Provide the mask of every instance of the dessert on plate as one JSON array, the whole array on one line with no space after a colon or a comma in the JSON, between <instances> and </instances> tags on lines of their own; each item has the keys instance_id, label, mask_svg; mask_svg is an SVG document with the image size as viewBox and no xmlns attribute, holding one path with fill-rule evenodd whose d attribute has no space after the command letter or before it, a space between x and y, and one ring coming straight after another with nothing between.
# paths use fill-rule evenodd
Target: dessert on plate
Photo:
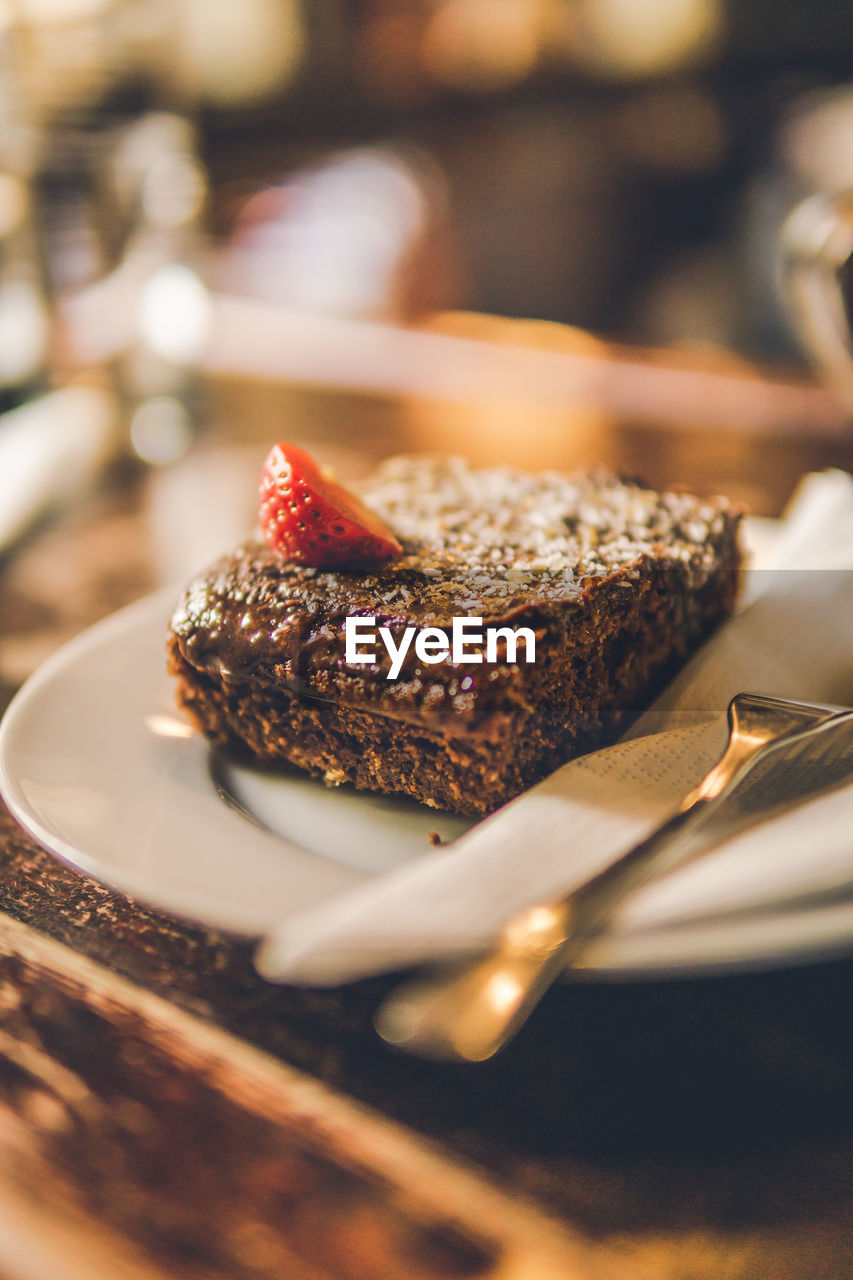
<instances>
[{"instance_id":1,"label":"dessert on plate","mask_svg":"<svg viewBox=\"0 0 853 1280\"><path fill-rule=\"evenodd\" d=\"M172 618L168 658L183 709L213 742L262 763L295 766L326 782L411 797L427 805L471 815L487 814L571 757L611 742L732 609L737 583L739 510L724 499L705 500L685 492L658 492L608 474L530 474L507 468L474 469L457 458L403 457L387 461L356 497L329 477L300 449L280 444L267 459L262 480L260 534L221 559L186 588Z\"/></svg>"}]
</instances>

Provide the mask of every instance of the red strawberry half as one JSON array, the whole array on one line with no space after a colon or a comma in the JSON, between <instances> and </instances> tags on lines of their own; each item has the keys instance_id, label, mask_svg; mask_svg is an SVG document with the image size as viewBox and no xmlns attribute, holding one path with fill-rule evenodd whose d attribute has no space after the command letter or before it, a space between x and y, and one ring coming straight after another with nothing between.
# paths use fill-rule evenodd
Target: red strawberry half
<instances>
[{"instance_id":1,"label":"red strawberry half","mask_svg":"<svg viewBox=\"0 0 853 1280\"><path fill-rule=\"evenodd\" d=\"M401 554L402 547L385 522L356 496L321 471L318 465L305 451L291 444L279 443L272 448L264 464L261 477L259 518L264 535L269 545L288 559L317 567L366 568L375 567Z\"/></svg>"}]
</instances>

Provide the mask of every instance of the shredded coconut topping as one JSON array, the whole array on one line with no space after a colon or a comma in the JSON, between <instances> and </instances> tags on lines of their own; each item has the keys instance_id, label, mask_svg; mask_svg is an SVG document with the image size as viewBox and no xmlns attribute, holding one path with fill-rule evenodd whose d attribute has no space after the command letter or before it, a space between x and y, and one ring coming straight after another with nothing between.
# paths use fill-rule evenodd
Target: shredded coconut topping
<instances>
[{"instance_id":1,"label":"shredded coconut topping","mask_svg":"<svg viewBox=\"0 0 853 1280\"><path fill-rule=\"evenodd\" d=\"M529 474L508 468L474 469L459 458L400 457L387 461L364 494L366 501L385 518L403 542L407 555L393 567L400 571L415 568L428 576L442 576L451 566L479 595L510 594L529 584L531 574L550 579L552 589L589 576L602 576L650 554L703 567L708 537L722 532L729 509L723 500L704 501L684 492L659 493L601 472L568 476L552 472ZM713 550L707 547L707 563L713 563Z\"/></svg>"}]
</instances>

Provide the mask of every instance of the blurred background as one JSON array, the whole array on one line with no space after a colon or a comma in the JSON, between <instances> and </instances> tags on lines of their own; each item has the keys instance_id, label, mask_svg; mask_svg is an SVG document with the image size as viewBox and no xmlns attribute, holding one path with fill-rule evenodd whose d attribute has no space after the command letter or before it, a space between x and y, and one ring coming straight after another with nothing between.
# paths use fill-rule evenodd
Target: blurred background
<instances>
[{"instance_id":1,"label":"blurred background","mask_svg":"<svg viewBox=\"0 0 853 1280\"><path fill-rule=\"evenodd\" d=\"M679 482L743 499L758 514L777 514L805 470L853 463L853 434L843 402L808 368L779 288L779 231L800 200L853 188L853 6L838 1L780 0L239 0L0 0L0 545L13 545L46 511L91 495L143 494L159 579L192 571L213 543L224 544L250 523L258 463L276 438L297 439L354 476L394 449L452 449L477 460L562 468L599 462L658 484ZM114 556L133 583L133 553L114 535Z\"/></svg>"}]
</instances>

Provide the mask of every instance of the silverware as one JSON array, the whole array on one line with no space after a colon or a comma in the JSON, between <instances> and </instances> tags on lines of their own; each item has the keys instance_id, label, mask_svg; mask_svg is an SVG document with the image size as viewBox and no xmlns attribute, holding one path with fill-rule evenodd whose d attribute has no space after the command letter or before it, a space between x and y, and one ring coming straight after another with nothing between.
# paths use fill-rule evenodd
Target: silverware
<instances>
[{"instance_id":1,"label":"silverware","mask_svg":"<svg viewBox=\"0 0 853 1280\"><path fill-rule=\"evenodd\" d=\"M380 1006L374 1023L385 1042L412 1053L438 1060L480 1062L490 1058L520 1029L546 990L563 971L606 926L616 908L639 886L712 848L728 835L846 779L853 771L853 712L743 693L736 696L728 707L729 739L724 754L698 786L685 797L677 811L641 843L563 899L530 907L512 917L488 954L402 985Z\"/></svg>"}]
</instances>

